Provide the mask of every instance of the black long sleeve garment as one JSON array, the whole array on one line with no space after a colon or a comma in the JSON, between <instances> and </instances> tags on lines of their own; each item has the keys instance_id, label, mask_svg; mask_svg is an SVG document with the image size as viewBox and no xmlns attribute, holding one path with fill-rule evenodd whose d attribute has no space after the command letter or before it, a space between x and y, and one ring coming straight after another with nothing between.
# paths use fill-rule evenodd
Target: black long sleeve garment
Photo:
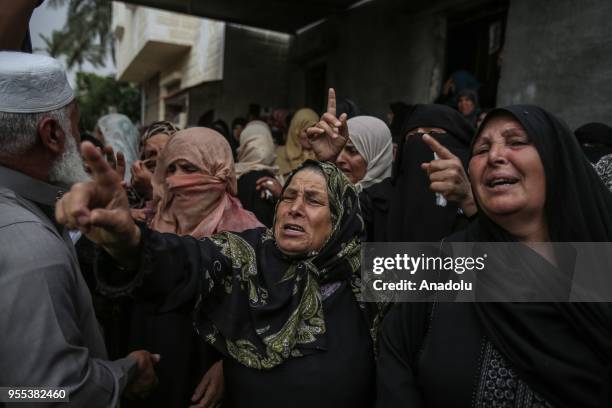
<instances>
[{"instance_id":1,"label":"black long sleeve garment","mask_svg":"<svg viewBox=\"0 0 612 408\"><path fill-rule=\"evenodd\" d=\"M375 366L372 345L366 326L350 288L345 283L323 302L328 331L328 351L289 360L271 370L255 370L244 366L230 358L224 359L224 370L226 382L226 394L223 407L289 407L304 408L373 407L375 396Z\"/></svg>"},{"instance_id":2,"label":"black long sleeve garment","mask_svg":"<svg viewBox=\"0 0 612 408\"><path fill-rule=\"evenodd\" d=\"M263 177L274 177L272 173L264 170L260 170L256 171L252 171L241 176L237 181L238 197L243 207L247 210L253 212L259 221L267 227L270 228L273 222L275 206L275 202L261 197L261 192L256 190L256 181Z\"/></svg>"},{"instance_id":3,"label":"black long sleeve garment","mask_svg":"<svg viewBox=\"0 0 612 408\"><path fill-rule=\"evenodd\" d=\"M378 408L408 407L412 408L487 407L545 408L553 407L529 387L517 374L508 362L485 335L471 303L404 303L395 305L385 318L379 345L377 403Z\"/></svg>"},{"instance_id":4,"label":"black long sleeve garment","mask_svg":"<svg viewBox=\"0 0 612 408\"><path fill-rule=\"evenodd\" d=\"M387 235L388 229L387 224L390 201L392 197L393 189L390 177L382 181L371 186L361 191L359 198L361 209L365 227L365 231L364 242L389 242Z\"/></svg>"},{"instance_id":5,"label":"black long sleeve garment","mask_svg":"<svg viewBox=\"0 0 612 408\"><path fill-rule=\"evenodd\" d=\"M300 357L291 358L270 370L260 370L246 367L227 354L224 358L224 372L226 383L224 407L239 407L250 406L310 408L314 406L323 408L350 407L372 407L375 400L375 366L372 342L365 320L348 282L339 282L332 285L327 294L322 292L326 326L326 349ZM198 298L205 299L216 296L212 288L221 286L231 272L232 260L228 258L208 239L199 240L192 238L147 231L143 236L141 267L137 274L113 281L111 276L105 272L112 262L108 256L102 256L97 265L98 279L103 290L111 295L132 291L138 296L154 304L162 311L178 311ZM263 229L245 231L240 235L249 241L254 241L263 233ZM262 279L271 282L279 282L283 275L271 270ZM244 306L239 302L235 302L225 312L230 320L234 312L231 308Z\"/></svg>"}]
</instances>

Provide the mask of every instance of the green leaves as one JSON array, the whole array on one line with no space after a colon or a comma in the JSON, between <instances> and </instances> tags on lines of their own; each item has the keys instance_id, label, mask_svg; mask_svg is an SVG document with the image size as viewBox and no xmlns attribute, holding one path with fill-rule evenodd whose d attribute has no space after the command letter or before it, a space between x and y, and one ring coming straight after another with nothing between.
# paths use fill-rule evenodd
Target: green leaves
<instances>
[{"instance_id":1,"label":"green leaves","mask_svg":"<svg viewBox=\"0 0 612 408\"><path fill-rule=\"evenodd\" d=\"M81 116L81 127L88 130L93 130L99 117L109 113L110 107L114 107L117 112L122 113L129 117L132 121L137 122L140 118L140 90L128 83L115 80L113 76L100 76L93 73L77 72L76 77L76 90Z\"/></svg>"},{"instance_id":2,"label":"green leaves","mask_svg":"<svg viewBox=\"0 0 612 408\"><path fill-rule=\"evenodd\" d=\"M108 0L50 0L49 5L53 7L61 7L68 2L68 14L66 23L61 31L54 30L50 37L40 35L46 46L47 53L56 58L61 56L65 57L68 68L72 68L76 65L80 68L85 62L89 62L95 67L105 67L105 58L109 51L114 51L113 36L111 31L112 9L112 2Z\"/></svg>"}]
</instances>

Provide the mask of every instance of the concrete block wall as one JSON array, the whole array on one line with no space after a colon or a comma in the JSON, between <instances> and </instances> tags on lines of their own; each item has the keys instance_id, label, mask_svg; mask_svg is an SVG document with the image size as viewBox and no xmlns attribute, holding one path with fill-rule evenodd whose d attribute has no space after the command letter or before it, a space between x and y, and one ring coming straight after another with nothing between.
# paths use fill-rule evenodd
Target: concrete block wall
<instances>
[{"instance_id":1,"label":"concrete block wall","mask_svg":"<svg viewBox=\"0 0 612 408\"><path fill-rule=\"evenodd\" d=\"M391 9L374 3L332 19L297 36L291 55L294 63L291 75L293 82L289 87L292 97L289 101L294 108L304 103L304 74L310 63L318 61L327 62L327 83L336 89L339 98L347 97L355 101L366 113L385 119L389 103L396 100L402 100L408 103L429 103L436 97L443 79L446 24L444 18L435 12L418 14L398 13ZM319 44L323 50L318 53L310 49L312 43Z\"/></svg>"},{"instance_id":2,"label":"concrete block wall","mask_svg":"<svg viewBox=\"0 0 612 408\"><path fill-rule=\"evenodd\" d=\"M258 103L263 107L282 107L287 105L287 58L290 40L288 35L227 24L225 28L225 40L223 64L223 80L203 84L191 90L189 100L189 124L195 124L202 113L210 109L215 109L215 116L229 123L237 116L246 116L249 103Z\"/></svg>"},{"instance_id":3,"label":"concrete block wall","mask_svg":"<svg viewBox=\"0 0 612 408\"><path fill-rule=\"evenodd\" d=\"M122 35L115 38L115 56L117 72L119 78L143 46L146 40L146 36L147 16L146 12L138 12L138 10L144 8L127 5L123 3L115 1L112 4L112 27L114 34L118 34L117 28L120 28Z\"/></svg>"},{"instance_id":4,"label":"concrete block wall","mask_svg":"<svg viewBox=\"0 0 612 408\"><path fill-rule=\"evenodd\" d=\"M498 90L498 105L529 103L540 105L563 118L573 129L587 122L597 121L612 124L612 25L610 21L612 14L612 2L608 0L541 0L537 1L521 0L512 0L510 4L500 84Z\"/></svg>"},{"instance_id":5,"label":"concrete block wall","mask_svg":"<svg viewBox=\"0 0 612 408\"><path fill-rule=\"evenodd\" d=\"M196 37L190 52L181 68L181 74L183 78L181 85L182 88L188 88L206 81L217 81L223 78L225 34L225 23L204 19L200 19L197 23Z\"/></svg>"},{"instance_id":6,"label":"concrete block wall","mask_svg":"<svg viewBox=\"0 0 612 408\"><path fill-rule=\"evenodd\" d=\"M161 102L160 97L159 75L157 75L142 84L141 91L143 92L145 100L144 113L144 118L142 118L142 123L147 124L161 119L160 114L160 106Z\"/></svg>"},{"instance_id":7,"label":"concrete block wall","mask_svg":"<svg viewBox=\"0 0 612 408\"><path fill-rule=\"evenodd\" d=\"M337 83L339 91L357 102L368 113L384 119L389 109L388 104L395 100L403 100L408 103L429 102L435 99L444 66L445 21L436 15L427 15L421 16L396 14L388 9L374 10L368 11L366 7L347 21L347 28L340 31L339 44L345 45L337 53L333 54L331 60L334 67L329 79L331 84ZM435 89L434 95L431 92L432 85Z\"/></svg>"},{"instance_id":8,"label":"concrete block wall","mask_svg":"<svg viewBox=\"0 0 612 408\"><path fill-rule=\"evenodd\" d=\"M123 35L118 37L115 43L118 78L122 76L125 71L135 58L139 57L139 53L148 43L161 43L175 45L187 48L193 44L199 33L201 18L145 7L128 5L121 3L113 2L113 28L116 32L117 27L122 27ZM137 78L141 81L149 78ZM140 64L144 61L135 61Z\"/></svg>"},{"instance_id":9,"label":"concrete block wall","mask_svg":"<svg viewBox=\"0 0 612 408\"><path fill-rule=\"evenodd\" d=\"M214 109L217 117L225 120L230 127L233 117L227 117L225 111L220 111L218 107L223 95L223 81L213 81L201 85L194 88L189 91L189 100L188 123L189 126L195 126L197 123L201 115L211 109Z\"/></svg>"},{"instance_id":10,"label":"concrete block wall","mask_svg":"<svg viewBox=\"0 0 612 408\"><path fill-rule=\"evenodd\" d=\"M436 97L444 80L446 37L446 15L458 6L473 7L487 2L479 0L448 1L444 0L420 1L409 7L403 3L395 9L388 0L375 2L330 18L325 22L293 37L234 25L209 25L196 31L198 38L185 59L169 63L160 80L177 72L182 75L181 88L189 90L189 123L194 124L204 111L215 108L216 116L229 122L236 116L244 116L249 103L256 102L264 106L285 106L296 108L305 106L307 88L305 80L307 70L320 63L327 65L327 86L335 86L339 96L352 98L366 112L384 119L390 101L401 100L410 103L428 103ZM573 128L590 121L612 122L612 25L608 21L612 13L612 3L608 0L538 0L510 0L502 69L498 92L498 105L517 103L533 103L541 105L562 117ZM205 46L205 33L222 39ZM132 24L124 17L126 27ZM133 24L135 30L143 24Z\"/></svg>"}]
</instances>

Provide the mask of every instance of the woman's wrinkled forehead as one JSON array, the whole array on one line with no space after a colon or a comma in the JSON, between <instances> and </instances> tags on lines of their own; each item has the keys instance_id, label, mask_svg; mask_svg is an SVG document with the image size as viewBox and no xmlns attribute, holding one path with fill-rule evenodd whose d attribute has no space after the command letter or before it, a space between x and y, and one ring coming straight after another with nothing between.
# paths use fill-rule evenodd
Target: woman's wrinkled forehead
<instances>
[{"instance_id":1,"label":"woman's wrinkled forehead","mask_svg":"<svg viewBox=\"0 0 612 408\"><path fill-rule=\"evenodd\" d=\"M483 138L487 139L492 137L496 134L506 135L507 133L512 131L519 132L529 135L523 125L518 121L514 115L509 112L500 110L492 114L488 114L481 125L472 142L472 147L482 141Z\"/></svg>"},{"instance_id":2,"label":"woman's wrinkled forehead","mask_svg":"<svg viewBox=\"0 0 612 408\"><path fill-rule=\"evenodd\" d=\"M345 178L344 174L337 169L335 165L327 163L317 163L304 166L296 171L286 183L283 192L284 192L293 181L295 177L304 172L306 179L319 176L323 187L327 193L327 199L332 215L332 221L337 221L337 216L341 211L339 207L341 204L343 188L342 178ZM348 180L344 181L349 184L351 183Z\"/></svg>"},{"instance_id":3,"label":"woman's wrinkled forehead","mask_svg":"<svg viewBox=\"0 0 612 408\"><path fill-rule=\"evenodd\" d=\"M327 181L322 171L318 168L308 166L296 172L285 186L285 190L290 189L300 191L306 189L315 190L325 194L326 196L329 195Z\"/></svg>"},{"instance_id":4,"label":"woman's wrinkled forehead","mask_svg":"<svg viewBox=\"0 0 612 408\"><path fill-rule=\"evenodd\" d=\"M287 185L283 193L283 197L291 197L302 196L305 201L315 200L319 203L331 208L326 180L323 175L317 171L310 170L306 169L295 174L288 186Z\"/></svg>"}]
</instances>

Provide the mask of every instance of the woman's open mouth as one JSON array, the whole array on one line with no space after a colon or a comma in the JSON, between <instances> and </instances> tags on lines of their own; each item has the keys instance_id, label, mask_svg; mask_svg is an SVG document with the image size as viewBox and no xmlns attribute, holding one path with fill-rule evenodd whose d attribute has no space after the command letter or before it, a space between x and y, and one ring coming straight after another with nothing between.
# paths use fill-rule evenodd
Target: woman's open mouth
<instances>
[{"instance_id":1,"label":"woman's open mouth","mask_svg":"<svg viewBox=\"0 0 612 408\"><path fill-rule=\"evenodd\" d=\"M299 236L305 233L305 229L301 226L296 224L292 224L288 223L283 226L283 230L286 236Z\"/></svg>"},{"instance_id":2,"label":"woman's open mouth","mask_svg":"<svg viewBox=\"0 0 612 408\"><path fill-rule=\"evenodd\" d=\"M519 181L518 178L510 177L493 177L485 183L488 189L495 191L501 191L506 190L510 188Z\"/></svg>"}]
</instances>

